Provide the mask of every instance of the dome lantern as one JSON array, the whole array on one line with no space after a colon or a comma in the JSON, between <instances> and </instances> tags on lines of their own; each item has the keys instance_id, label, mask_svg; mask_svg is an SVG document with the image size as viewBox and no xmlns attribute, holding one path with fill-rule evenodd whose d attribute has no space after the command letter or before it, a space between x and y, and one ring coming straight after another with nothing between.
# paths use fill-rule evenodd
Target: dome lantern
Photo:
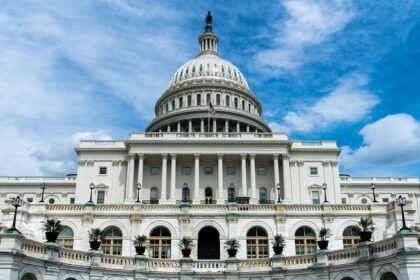
<instances>
[{"instance_id":1,"label":"dome lantern","mask_svg":"<svg viewBox=\"0 0 420 280\"><path fill-rule=\"evenodd\" d=\"M210 11L209 11L205 19L205 30L201 35L198 40L200 45L200 53L199 55L211 53L217 55L217 45L219 40L217 36L213 33L212 28L212 16Z\"/></svg>"}]
</instances>

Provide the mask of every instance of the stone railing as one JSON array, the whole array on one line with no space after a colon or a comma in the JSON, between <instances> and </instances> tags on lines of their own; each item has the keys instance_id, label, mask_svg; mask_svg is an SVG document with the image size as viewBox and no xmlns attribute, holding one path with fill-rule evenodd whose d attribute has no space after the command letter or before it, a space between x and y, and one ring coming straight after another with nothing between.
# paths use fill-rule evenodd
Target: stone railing
<instances>
[{"instance_id":1,"label":"stone railing","mask_svg":"<svg viewBox=\"0 0 420 280\"><path fill-rule=\"evenodd\" d=\"M404 246L400 240L396 238L390 238L384 240L373 243L370 246L370 254L375 255L377 255L385 253L389 251L395 251L400 249Z\"/></svg>"},{"instance_id":2,"label":"stone railing","mask_svg":"<svg viewBox=\"0 0 420 280\"><path fill-rule=\"evenodd\" d=\"M295 269L305 267L307 267L316 263L316 255L314 254L309 254L307 255L288 256L283 259L283 264L284 268L289 269Z\"/></svg>"},{"instance_id":3,"label":"stone railing","mask_svg":"<svg viewBox=\"0 0 420 280\"><path fill-rule=\"evenodd\" d=\"M271 270L271 259L250 259L246 260L240 260L238 263L239 272L240 271L254 271Z\"/></svg>"},{"instance_id":4,"label":"stone railing","mask_svg":"<svg viewBox=\"0 0 420 280\"><path fill-rule=\"evenodd\" d=\"M90 261L90 257L88 253L86 252L77 251L69 249L61 248L60 247L59 254L59 259L72 262L83 263L87 263Z\"/></svg>"},{"instance_id":5,"label":"stone railing","mask_svg":"<svg viewBox=\"0 0 420 280\"><path fill-rule=\"evenodd\" d=\"M239 132L241 133L234 132L230 133L220 132L216 133L210 132L191 132L193 133L185 132L151 132L153 133L147 132L149 133L130 133L130 140L158 139L165 140L169 140L182 138L197 139L209 138L216 139L224 139L228 138L243 139L247 139L262 138L267 139L288 141L287 135L283 133L273 133ZM322 141L321 144L322 147Z\"/></svg>"},{"instance_id":6,"label":"stone railing","mask_svg":"<svg viewBox=\"0 0 420 280\"><path fill-rule=\"evenodd\" d=\"M180 271L181 266L180 265L180 261L178 260L153 259L149 259L146 264L148 270L160 271L169 272L174 272Z\"/></svg>"},{"instance_id":7,"label":"stone railing","mask_svg":"<svg viewBox=\"0 0 420 280\"><path fill-rule=\"evenodd\" d=\"M101 264L105 266L106 267L112 267L124 269L134 269L136 262L134 258L130 257L115 256L107 255L103 255L101 259Z\"/></svg>"},{"instance_id":8,"label":"stone railing","mask_svg":"<svg viewBox=\"0 0 420 280\"><path fill-rule=\"evenodd\" d=\"M47 251L44 243L34 241L25 239L22 244L22 251L25 255L34 256L41 256L45 255Z\"/></svg>"},{"instance_id":9,"label":"stone railing","mask_svg":"<svg viewBox=\"0 0 420 280\"><path fill-rule=\"evenodd\" d=\"M352 259L356 259L360 257L360 253L359 248L355 247L356 248L348 248L340 250L331 251L327 253L328 261L331 263L337 264L342 262L345 263L349 262Z\"/></svg>"},{"instance_id":10,"label":"stone railing","mask_svg":"<svg viewBox=\"0 0 420 280\"><path fill-rule=\"evenodd\" d=\"M226 263L225 261L217 260L195 260L192 264L193 271L198 272L221 272L226 271Z\"/></svg>"}]
</instances>

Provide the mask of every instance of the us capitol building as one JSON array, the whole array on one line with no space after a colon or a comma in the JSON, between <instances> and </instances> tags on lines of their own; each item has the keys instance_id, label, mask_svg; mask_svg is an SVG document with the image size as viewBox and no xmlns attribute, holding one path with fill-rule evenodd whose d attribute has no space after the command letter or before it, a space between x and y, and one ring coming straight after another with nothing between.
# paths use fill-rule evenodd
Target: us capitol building
<instances>
[{"instance_id":1,"label":"us capitol building","mask_svg":"<svg viewBox=\"0 0 420 280\"><path fill-rule=\"evenodd\" d=\"M216 279L308 279L359 280L420 279L420 247L418 242L420 182L416 177L355 177L339 173L339 149L334 141L308 141L290 140L286 133L274 133L261 117L262 106L238 68L220 56L218 49L219 37L212 31L212 19L208 14L204 31L198 38L200 53L176 70L167 89L158 100L155 107L156 116L143 132L132 132L126 140L105 141L85 140L76 149L79 162L77 173L61 177L0 177L0 280L53 280ZM57 239L60 246L47 243L41 222L52 218L60 220L65 227ZM372 242L360 242L358 223L361 217L371 217L375 225ZM90 250L88 233L91 228L100 228L106 232L100 252ZM189 258L183 258L177 243L183 237L191 237L196 245ZM137 256L132 240L135 235L146 235L149 239L144 257ZM321 227L331 229L328 250L318 250L316 241ZM241 245L235 258L229 258L223 242L235 237ZM275 234L283 234L286 243L282 255L274 255L272 241ZM401 195L407 199L403 211L408 230L399 230L403 225L401 209L395 201ZM21 207L15 208L11 200L18 196L23 199ZM16 208L16 232L9 232Z\"/></svg>"}]
</instances>

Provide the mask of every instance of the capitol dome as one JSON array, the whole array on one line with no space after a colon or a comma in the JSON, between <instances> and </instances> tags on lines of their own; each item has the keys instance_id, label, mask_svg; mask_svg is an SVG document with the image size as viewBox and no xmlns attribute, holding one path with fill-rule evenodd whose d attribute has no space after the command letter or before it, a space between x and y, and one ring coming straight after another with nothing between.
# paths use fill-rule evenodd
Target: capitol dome
<instances>
[{"instance_id":1,"label":"capitol dome","mask_svg":"<svg viewBox=\"0 0 420 280\"><path fill-rule=\"evenodd\" d=\"M200 51L196 57L186 62L175 72L170 81L168 88L156 103L155 108L156 118L152 120L146 129L147 132L167 132L212 133L271 132L270 128L261 118L262 106L249 87L244 76L236 66L221 57L217 51L219 38L212 30L212 19L210 13L206 18L205 31L199 36L198 40L200 47Z\"/></svg>"}]
</instances>

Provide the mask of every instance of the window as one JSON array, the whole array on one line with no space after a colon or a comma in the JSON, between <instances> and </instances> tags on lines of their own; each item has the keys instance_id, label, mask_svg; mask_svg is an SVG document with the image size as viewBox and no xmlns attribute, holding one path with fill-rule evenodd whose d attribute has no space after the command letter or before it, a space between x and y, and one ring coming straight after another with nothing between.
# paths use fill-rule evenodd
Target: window
<instances>
[{"instance_id":1,"label":"window","mask_svg":"<svg viewBox=\"0 0 420 280\"><path fill-rule=\"evenodd\" d=\"M97 191L97 204L104 204L105 195L105 191Z\"/></svg>"},{"instance_id":2,"label":"window","mask_svg":"<svg viewBox=\"0 0 420 280\"><path fill-rule=\"evenodd\" d=\"M75 198L70 198L70 204L75 204Z\"/></svg>"},{"instance_id":3,"label":"window","mask_svg":"<svg viewBox=\"0 0 420 280\"><path fill-rule=\"evenodd\" d=\"M27 198L28 203L29 202L33 202L33 198Z\"/></svg>"},{"instance_id":4,"label":"window","mask_svg":"<svg viewBox=\"0 0 420 280\"><path fill-rule=\"evenodd\" d=\"M367 202L368 202L366 198L362 198L364 199L361 199L361 203L363 204L367 204Z\"/></svg>"},{"instance_id":5,"label":"window","mask_svg":"<svg viewBox=\"0 0 420 280\"><path fill-rule=\"evenodd\" d=\"M106 175L107 173L107 167L99 167L99 174L102 175Z\"/></svg>"},{"instance_id":6,"label":"window","mask_svg":"<svg viewBox=\"0 0 420 280\"><path fill-rule=\"evenodd\" d=\"M360 238L360 231L358 227L354 226L348 226L343 232L343 248L347 248L354 247L358 244L359 244Z\"/></svg>"},{"instance_id":7,"label":"window","mask_svg":"<svg viewBox=\"0 0 420 280\"><path fill-rule=\"evenodd\" d=\"M305 227L301 227L296 231L295 236L295 243L296 255L308 254L315 253L316 251L316 237L315 233L311 228L304 226Z\"/></svg>"},{"instance_id":8,"label":"window","mask_svg":"<svg viewBox=\"0 0 420 280\"><path fill-rule=\"evenodd\" d=\"M227 175L235 175L235 167L227 167Z\"/></svg>"},{"instance_id":9,"label":"window","mask_svg":"<svg viewBox=\"0 0 420 280\"><path fill-rule=\"evenodd\" d=\"M158 188L156 187L152 187L150 191L150 203L153 204L158 204Z\"/></svg>"},{"instance_id":10,"label":"window","mask_svg":"<svg viewBox=\"0 0 420 280\"><path fill-rule=\"evenodd\" d=\"M212 192L212 188L208 187L206 188L205 189L205 204L212 204L213 200Z\"/></svg>"},{"instance_id":11,"label":"window","mask_svg":"<svg viewBox=\"0 0 420 280\"><path fill-rule=\"evenodd\" d=\"M238 106L238 98L235 98L234 101L234 106L237 110Z\"/></svg>"},{"instance_id":12,"label":"window","mask_svg":"<svg viewBox=\"0 0 420 280\"><path fill-rule=\"evenodd\" d=\"M151 233L150 232L149 243L149 257L154 258L160 258L165 259L170 258L171 254L171 235L168 229L164 227L160 226L154 229L153 229Z\"/></svg>"},{"instance_id":13,"label":"window","mask_svg":"<svg viewBox=\"0 0 420 280\"><path fill-rule=\"evenodd\" d=\"M382 202L384 203L388 203L389 201L389 199L387 198L382 198Z\"/></svg>"},{"instance_id":14,"label":"window","mask_svg":"<svg viewBox=\"0 0 420 280\"><path fill-rule=\"evenodd\" d=\"M175 110L175 100L172 100L172 105L171 103L172 107L172 110Z\"/></svg>"},{"instance_id":15,"label":"window","mask_svg":"<svg viewBox=\"0 0 420 280\"><path fill-rule=\"evenodd\" d=\"M64 248L68 248L71 249L73 248L74 234L73 230L70 228L66 226L64 226L62 231L59 233L57 241L60 246Z\"/></svg>"},{"instance_id":16,"label":"window","mask_svg":"<svg viewBox=\"0 0 420 280\"><path fill-rule=\"evenodd\" d=\"M206 98L207 106L211 101L211 95L209 94L207 94Z\"/></svg>"},{"instance_id":17,"label":"window","mask_svg":"<svg viewBox=\"0 0 420 280\"><path fill-rule=\"evenodd\" d=\"M216 105L220 105L221 101L220 96L220 94L217 94L216 97Z\"/></svg>"},{"instance_id":18,"label":"window","mask_svg":"<svg viewBox=\"0 0 420 280\"><path fill-rule=\"evenodd\" d=\"M268 258L268 236L266 232L263 228L259 227L252 227L247 233L247 240L246 238L247 246L247 258L251 259L264 258Z\"/></svg>"},{"instance_id":19,"label":"window","mask_svg":"<svg viewBox=\"0 0 420 280\"><path fill-rule=\"evenodd\" d=\"M245 102L246 101L242 100L242 109L245 110Z\"/></svg>"},{"instance_id":20,"label":"window","mask_svg":"<svg viewBox=\"0 0 420 280\"><path fill-rule=\"evenodd\" d=\"M204 170L204 175L213 175L213 168L211 167L205 167Z\"/></svg>"},{"instance_id":21,"label":"window","mask_svg":"<svg viewBox=\"0 0 420 280\"><path fill-rule=\"evenodd\" d=\"M159 167L151 167L151 175L159 175L160 171Z\"/></svg>"},{"instance_id":22,"label":"window","mask_svg":"<svg viewBox=\"0 0 420 280\"><path fill-rule=\"evenodd\" d=\"M318 191L312 191L311 193L312 203L315 204L320 204L320 192Z\"/></svg>"},{"instance_id":23,"label":"window","mask_svg":"<svg viewBox=\"0 0 420 280\"><path fill-rule=\"evenodd\" d=\"M310 167L310 175L313 176L318 175L318 168L316 167Z\"/></svg>"},{"instance_id":24,"label":"window","mask_svg":"<svg viewBox=\"0 0 420 280\"><path fill-rule=\"evenodd\" d=\"M197 106L201 106L201 95L199 94L197 94L196 99Z\"/></svg>"},{"instance_id":25,"label":"window","mask_svg":"<svg viewBox=\"0 0 420 280\"><path fill-rule=\"evenodd\" d=\"M342 204L346 204L347 203L347 199L346 198L342 198L341 200Z\"/></svg>"},{"instance_id":26,"label":"window","mask_svg":"<svg viewBox=\"0 0 420 280\"><path fill-rule=\"evenodd\" d=\"M226 106L229 107L230 107L230 97L228 96L226 96Z\"/></svg>"},{"instance_id":27,"label":"window","mask_svg":"<svg viewBox=\"0 0 420 280\"><path fill-rule=\"evenodd\" d=\"M235 189L233 184L230 184L230 185L228 189L228 202L235 202L236 198Z\"/></svg>"},{"instance_id":28,"label":"window","mask_svg":"<svg viewBox=\"0 0 420 280\"><path fill-rule=\"evenodd\" d=\"M264 187L260 187L259 190L259 203L262 204L266 204L268 203L267 196L267 189Z\"/></svg>"},{"instance_id":29,"label":"window","mask_svg":"<svg viewBox=\"0 0 420 280\"><path fill-rule=\"evenodd\" d=\"M182 167L182 175L190 175L190 167Z\"/></svg>"},{"instance_id":30,"label":"window","mask_svg":"<svg viewBox=\"0 0 420 280\"><path fill-rule=\"evenodd\" d=\"M187 102L189 107L192 106L192 99L191 95L188 95Z\"/></svg>"},{"instance_id":31,"label":"window","mask_svg":"<svg viewBox=\"0 0 420 280\"><path fill-rule=\"evenodd\" d=\"M54 204L55 203L55 199L53 198L51 198L48 200L49 204Z\"/></svg>"},{"instance_id":32,"label":"window","mask_svg":"<svg viewBox=\"0 0 420 280\"><path fill-rule=\"evenodd\" d=\"M186 183L183 185L182 192L182 202L189 202L190 200L190 191L187 184Z\"/></svg>"},{"instance_id":33,"label":"window","mask_svg":"<svg viewBox=\"0 0 420 280\"><path fill-rule=\"evenodd\" d=\"M105 236L102 241L101 248L104 254L117 255L121 255L122 247L122 232L116 227L111 226L113 227L109 227L104 230L105 234Z\"/></svg>"},{"instance_id":34,"label":"window","mask_svg":"<svg viewBox=\"0 0 420 280\"><path fill-rule=\"evenodd\" d=\"M179 108L182 108L183 106L183 99L181 96L179 99Z\"/></svg>"},{"instance_id":35,"label":"window","mask_svg":"<svg viewBox=\"0 0 420 280\"><path fill-rule=\"evenodd\" d=\"M258 175L263 176L265 176L267 172L266 168L264 167L258 167Z\"/></svg>"}]
</instances>

